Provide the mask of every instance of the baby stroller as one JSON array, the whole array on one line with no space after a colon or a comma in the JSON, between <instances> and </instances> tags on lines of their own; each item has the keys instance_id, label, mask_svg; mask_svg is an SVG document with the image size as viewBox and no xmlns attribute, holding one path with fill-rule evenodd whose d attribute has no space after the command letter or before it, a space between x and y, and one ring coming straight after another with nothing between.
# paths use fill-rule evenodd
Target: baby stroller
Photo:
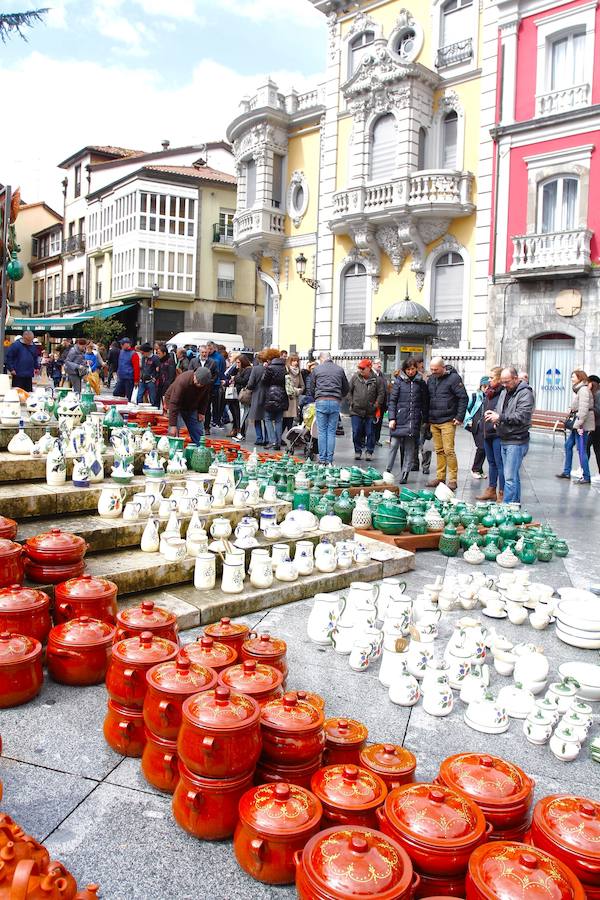
<instances>
[{"instance_id":1,"label":"baby stroller","mask_svg":"<svg viewBox=\"0 0 600 900\"><path fill-rule=\"evenodd\" d=\"M317 451L315 447L317 431L316 430L316 408L314 402L306 404L302 411L302 422L288 430L286 434L286 440L287 444L286 453L289 455L298 455L301 451L306 459L312 460Z\"/></svg>"}]
</instances>

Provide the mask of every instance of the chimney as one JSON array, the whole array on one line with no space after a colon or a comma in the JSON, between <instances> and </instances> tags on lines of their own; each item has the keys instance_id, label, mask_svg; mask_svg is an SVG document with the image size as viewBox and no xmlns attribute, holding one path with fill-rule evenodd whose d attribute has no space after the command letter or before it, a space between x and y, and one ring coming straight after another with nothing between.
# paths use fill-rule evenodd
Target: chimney
<instances>
[{"instance_id":1,"label":"chimney","mask_svg":"<svg viewBox=\"0 0 600 900\"><path fill-rule=\"evenodd\" d=\"M170 145L170 141L168 140L163 140L161 143L162 149L163 151L167 151L169 149Z\"/></svg>"}]
</instances>

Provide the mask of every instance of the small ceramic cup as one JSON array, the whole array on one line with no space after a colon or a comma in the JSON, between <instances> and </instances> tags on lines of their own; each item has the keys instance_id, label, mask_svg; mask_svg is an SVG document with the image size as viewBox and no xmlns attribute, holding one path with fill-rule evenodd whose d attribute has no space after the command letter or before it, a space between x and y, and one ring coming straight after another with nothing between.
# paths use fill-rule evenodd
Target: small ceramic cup
<instances>
[{"instance_id":1,"label":"small ceramic cup","mask_svg":"<svg viewBox=\"0 0 600 900\"><path fill-rule=\"evenodd\" d=\"M124 521L138 521L141 516L141 511L142 507L139 502L130 501L125 504L123 512L123 517Z\"/></svg>"},{"instance_id":2,"label":"small ceramic cup","mask_svg":"<svg viewBox=\"0 0 600 900\"><path fill-rule=\"evenodd\" d=\"M173 537L166 539L163 543L164 550L162 550L165 559L171 562L177 562L185 558L186 554L187 554L186 541L181 538Z\"/></svg>"}]
</instances>

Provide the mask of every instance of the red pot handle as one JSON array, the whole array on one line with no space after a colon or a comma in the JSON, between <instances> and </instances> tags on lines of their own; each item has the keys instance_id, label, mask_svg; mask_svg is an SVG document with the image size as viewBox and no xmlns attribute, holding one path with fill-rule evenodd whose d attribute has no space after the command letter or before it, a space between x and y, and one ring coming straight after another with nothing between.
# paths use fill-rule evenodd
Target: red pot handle
<instances>
[{"instance_id":1,"label":"red pot handle","mask_svg":"<svg viewBox=\"0 0 600 900\"><path fill-rule=\"evenodd\" d=\"M263 858L266 847L265 842L262 838L254 838L250 843L250 848L253 854L257 859L258 862L261 863Z\"/></svg>"},{"instance_id":2,"label":"red pot handle","mask_svg":"<svg viewBox=\"0 0 600 900\"><path fill-rule=\"evenodd\" d=\"M161 718L166 725L170 725L170 714L174 709L174 705L169 701L161 700L158 706L160 713Z\"/></svg>"},{"instance_id":3,"label":"red pot handle","mask_svg":"<svg viewBox=\"0 0 600 900\"><path fill-rule=\"evenodd\" d=\"M293 859L294 863L297 868L301 865L302 861L302 851L300 850L296 850L293 854Z\"/></svg>"},{"instance_id":4,"label":"red pot handle","mask_svg":"<svg viewBox=\"0 0 600 900\"><path fill-rule=\"evenodd\" d=\"M191 806L194 810L198 808L201 804L202 800L202 794L197 791L188 791L187 795L187 799Z\"/></svg>"},{"instance_id":5,"label":"red pot handle","mask_svg":"<svg viewBox=\"0 0 600 900\"><path fill-rule=\"evenodd\" d=\"M127 684L127 695L131 694L133 689L134 683L137 679L137 669L123 669L123 676Z\"/></svg>"},{"instance_id":6,"label":"red pot handle","mask_svg":"<svg viewBox=\"0 0 600 900\"><path fill-rule=\"evenodd\" d=\"M215 742L215 737L211 736L205 736L202 741L203 748L208 752L212 752L214 748Z\"/></svg>"},{"instance_id":7,"label":"red pot handle","mask_svg":"<svg viewBox=\"0 0 600 900\"><path fill-rule=\"evenodd\" d=\"M385 819L385 815L384 811L382 807L378 807L375 811L376 816L381 826L384 823Z\"/></svg>"},{"instance_id":8,"label":"red pot handle","mask_svg":"<svg viewBox=\"0 0 600 900\"><path fill-rule=\"evenodd\" d=\"M489 840L489 838L493 831L493 825L490 823L486 823L486 836Z\"/></svg>"},{"instance_id":9,"label":"red pot handle","mask_svg":"<svg viewBox=\"0 0 600 900\"><path fill-rule=\"evenodd\" d=\"M411 896L414 898L421 882L421 879L417 872L413 872L413 877L411 885Z\"/></svg>"},{"instance_id":10,"label":"red pot handle","mask_svg":"<svg viewBox=\"0 0 600 900\"><path fill-rule=\"evenodd\" d=\"M84 658L84 654L78 651L74 650L70 650L59 648L57 648L52 650L50 655L60 657L72 657L74 656Z\"/></svg>"},{"instance_id":11,"label":"red pot handle","mask_svg":"<svg viewBox=\"0 0 600 900\"><path fill-rule=\"evenodd\" d=\"M126 743L130 740L131 736L132 724L131 722L119 721L118 726L120 730L124 732L123 737Z\"/></svg>"},{"instance_id":12,"label":"red pot handle","mask_svg":"<svg viewBox=\"0 0 600 900\"><path fill-rule=\"evenodd\" d=\"M58 611L67 615L71 615L73 610L72 609L72 604L65 602L58 604Z\"/></svg>"},{"instance_id":13,"label":"red pot handle","mask_svg":"<svg viewBox=\"0 0 600 900\"><path fill-rule=\"evenodd\" d=\"M163 756L163 760L166 769L170 769L173 770L177 769L177 754L171 753L164 753Z\"/></svg>"},{"instance_id":14,"label":"red pot handle","mask_svg":"<svg viewBox=\"0 0 600 900\"><path fill-rule=\"evenodd\" d=\"M34 868L38 868L33 860L21 860L17 865L13 874L10 896L10 900L26 900L27 897L30 878L34 873Z\"/></svg>"}]
</instances>

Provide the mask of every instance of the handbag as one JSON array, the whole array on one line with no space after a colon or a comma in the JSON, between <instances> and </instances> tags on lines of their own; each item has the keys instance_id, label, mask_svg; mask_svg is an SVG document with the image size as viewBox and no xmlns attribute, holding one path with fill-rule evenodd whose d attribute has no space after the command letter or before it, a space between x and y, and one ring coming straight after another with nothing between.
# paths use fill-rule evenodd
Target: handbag
<instances>
[{"instance_id":1,"label":"handbag","mask_svg":"<svg viewBox=\"0 0 600 900\"><path fill-rule=\"evenodd\" d=\"M576 418L576 414L573 410L569 415L564 421L564 428L569 431L573 430Z\"/></svg>"},{"instance_id":2,"label":"handbag","mask_svg":"<svg viewBox=\"0 0 600 900\"><path fill-rule=\"evenodd\" d=\"M233 384L231 384L226 387L225 392L225 400L233 400L238 399L238 394L236 386Z\"/></svg>"},{"instance_id":3,"label":"handbag","mask_svg":"<svg viewBox=\"0 0 600 900\"><path fill-rule=\"evenodd\" d=\"M239 392L238 400L242 406L250 406L252 399L252 392L253 391L246 387Z\"/></svg>"}]
</instances>

